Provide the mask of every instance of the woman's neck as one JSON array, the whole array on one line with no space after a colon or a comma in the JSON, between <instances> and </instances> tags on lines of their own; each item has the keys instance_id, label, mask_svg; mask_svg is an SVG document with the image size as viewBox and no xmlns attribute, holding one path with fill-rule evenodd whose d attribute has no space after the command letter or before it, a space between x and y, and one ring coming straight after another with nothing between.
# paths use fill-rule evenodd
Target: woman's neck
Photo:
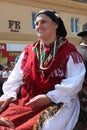
<instances>
[{"instance_id":1,"label":"woman's neck","mask_svg":"<svg viewBox=\"0 0 87 130\"><path fill-rule=\"evenodd\" d=\"M57 38L52 39L44 40L42 39L40 40L42 44L45 43L45 45L49 46L51 44L55 41L56 41Z\"/></svg>"}]
</instances>

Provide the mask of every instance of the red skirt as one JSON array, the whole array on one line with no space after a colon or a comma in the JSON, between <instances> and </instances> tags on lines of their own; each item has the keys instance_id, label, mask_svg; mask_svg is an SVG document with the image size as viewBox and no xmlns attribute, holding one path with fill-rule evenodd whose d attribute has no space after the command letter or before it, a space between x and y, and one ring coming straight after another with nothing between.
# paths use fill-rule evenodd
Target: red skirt
<instances>
[{"instance_id":1,"label":"red skirt","mask_svg":"<svg viewBox=\"0 0 87 130\"><path fill-rule=\"evenodd\" d=\"M16 128L14 130L29 130L33 130L33 127L35 122L39 116L47 106L46 106L43 108L36 108L36 107L32 109L31 107L26 107L23 105L25 101L25 99L21 98L23 99L21 99L9 104L8 108L6 110L0 114L0 116L10 119L14 124ZM0 130L12 130L13 129L2 126L0 126Z\"/></svg>"}]
</instances>

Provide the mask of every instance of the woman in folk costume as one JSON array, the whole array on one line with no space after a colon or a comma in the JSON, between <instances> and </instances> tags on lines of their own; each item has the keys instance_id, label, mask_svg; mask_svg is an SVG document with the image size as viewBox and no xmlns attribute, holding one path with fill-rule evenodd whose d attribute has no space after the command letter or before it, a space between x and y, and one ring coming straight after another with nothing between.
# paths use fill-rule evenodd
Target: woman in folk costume
<instances>
[{"instance_id":1,"label":"woman in folk costume","mask_svg":"<svg viewBox=\"0 0 87 130\"><path fill-rule=\"evenodd\" d=\"M86 130L87 128L87 24L86 22L83 26L82 31L77 34L77 36L81 37L82 41L78 47L77 48L80 53L82 56L84 60L86 68L85 80L84 81L83 87L79 94L80 101L81 107L80 116L79 121L82 128L82 129Z\"/></svg>"},{"instance_id":2,"label":"woman in folk costume","mask_svg":"<svg viewBox=\"0 0 87 130\"><path fill-rule=\"evenodd\" d=\"M84 78L85 72L85 67L81 57L74 46L65 38L67 34L64 24L62 20L58 14L54 11L50 10L42 10L36 14L36 21L35 19L36 30L37 36L40 38L36 42L27 46L26 46L19 59L14 69L8 79L7 82L5 82L3 86L3 90L4 94L2 95L0 99L0 103L1 107L0 108L1 116L2 116L9 119L13 122L15 126L15 130L73 130L73 129L75 125L78 120L79 112L80 108L78 96L78 92L81 90ZM7 128L3 126L0 127L6 130L10 130L10 128Z\"/></svg>"}]
</instances>

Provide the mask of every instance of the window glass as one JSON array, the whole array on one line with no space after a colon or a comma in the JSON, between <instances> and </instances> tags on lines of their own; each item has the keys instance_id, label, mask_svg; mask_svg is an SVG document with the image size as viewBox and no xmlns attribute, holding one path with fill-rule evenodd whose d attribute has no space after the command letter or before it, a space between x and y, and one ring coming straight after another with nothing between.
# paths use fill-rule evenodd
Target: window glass
<instances>
[{"instance_id":1,"label":"window glass","mask_svg":"<svg viewBox=\"0 0 87 130\"><path fill-rule=\"evenodd\" d=\"M35 17L36 13L34 11L32 14L32 29L35 29Z\"/></svg>"},{"instance_id":2,"label":"window glass","mask_svg":"<svg viewBox=\"0 0 87 130\"><path fill-rule=\"evenodd\" d=\"M74 33L78 33L79 31L79 26L78 28L79 23L78 18L71 18L71 32Z\"/></svg>"}]
</instances>

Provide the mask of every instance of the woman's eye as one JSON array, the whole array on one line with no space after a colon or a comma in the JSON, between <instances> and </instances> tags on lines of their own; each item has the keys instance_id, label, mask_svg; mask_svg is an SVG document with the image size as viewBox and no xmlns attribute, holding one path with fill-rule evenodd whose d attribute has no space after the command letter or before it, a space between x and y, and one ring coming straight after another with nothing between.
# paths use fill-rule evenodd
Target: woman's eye
<instances>
[{"instance_id":1,"label":"woman's eye","mask_svg":"<svg viewBox=\"0 0 87 130\"><path fill-rule=\"evenodd\" d=\"M48 21L42 21L41 23L43 24L47 22Z\"/></svg>"},{"instance_id":2,"label":"woman's eye","mask_svg":"<svg viewBox=\"0 0 87 130\"><path fill-rule=\"evenodd\" d=\"M47 22L48 21L42 21L38 22L35 22L35 25L38 26L39 24L43 24Z\"/></svg>"}]
</instances>

